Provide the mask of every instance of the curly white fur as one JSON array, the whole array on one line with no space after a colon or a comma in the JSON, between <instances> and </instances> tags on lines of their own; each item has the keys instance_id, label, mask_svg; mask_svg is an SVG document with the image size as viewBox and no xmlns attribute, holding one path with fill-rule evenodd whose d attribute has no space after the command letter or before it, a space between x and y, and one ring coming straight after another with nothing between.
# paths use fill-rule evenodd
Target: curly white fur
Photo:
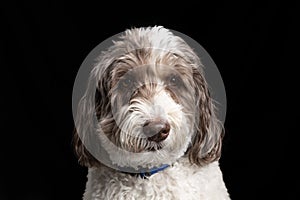
<instances>
[{"instance_id":1,"label":"curly white fur","mask_svg":"<svg viewBox=\"0 0 300 200\"><path fill-rule=\"evenodd\" d=\"M222 200L229 199L228 193L222 178L222 174L218 166L218 162L214 162L204 167L199 168L198 166L190 164L186 158L181 158L170 167L162 171L151 176L147 179L143 179L139 177L134 177L131 175L119 172L107 167L99 168L89 168L88 180L84 197L85 200L101 200L105 199L124 200L130 199L143 200Z\"/></svg>"}]
</instances>

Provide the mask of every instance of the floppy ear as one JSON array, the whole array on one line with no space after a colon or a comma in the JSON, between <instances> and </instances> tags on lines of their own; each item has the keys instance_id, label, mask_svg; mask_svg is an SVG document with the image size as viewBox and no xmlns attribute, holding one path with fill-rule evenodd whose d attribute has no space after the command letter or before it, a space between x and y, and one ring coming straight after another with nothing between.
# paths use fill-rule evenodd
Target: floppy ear
<instances>
[{"instance_id":1,"label":"floppy ear","mask_svg":"<svg viewBox=\"0 0 300 200\"><path fill-rule=\"evenodd\" d=\"M99 140L95 130L98 128L99 120L110 112L110 105L109 100L108 93L110 86L110 75L108 70L109 66L102 66L105 65L109 65L110 62L104 57L92 71L88 81L87 89L84 95L81 99L78 105L76 118L75 123L75 127L73 139L73 145L75 153L78 158L80 164L87 167L92 167L99 166L100 162L91 154L89 150L93 148L94 153L100 152L99 146L97 140Z\"/></svg>"},{"instance_id":2,"label":"floppy ear","mask_svg":"<svg viewBox=\"0 0 300 200\"><path fill-rule=\"evenodd\" d=\"M193 78L195 90L196 105L198 109L196 114L195 127L195 131L191 146L190 147L187 152L189 157L190 162L202 166L217 160L220 158L221 152L221 144L224 132L223 127L220 121L216 118L215 111L215 107L209 93L208 86L202 74L199 69L193 68Z\"/></svg>"},{"instance_id":3,"label":"floppy ear","mask_svg":"<svg viewBox=\"0 0 300 200\"><path fill-rule=\"evenodd\" d=\"M92 167L99 166L100 164L98 160L92 155L91 154L86 148L82 142L82 140L79 136L75 127L73 139L73 144L74 150L80 164L80 165L88 167Z\"/></svg>"},{"instance_id":4,"label":"floppy ear","mask_svg":"<svg viewBox=\"0 0 300 200\"><path fill-rule=\"evenodd\" d=\"M92 99L88 95L86 91L86 93L82 98L79 103L77 112L73 141L73 145L75 153L78 158L79 163L84 166L89 167L99 166L100 164L98 160L90 153L86 146L87 145L92 145L93 143L89 141L95 141L97 138L94 131L93 130L93 121L95 121L92 116L95 115L98 119L97 110L97 102L100 99L98 90L96 90L95 100L95 106L92 102L91 104ZM95 147L89 146L89 148L93 148Z\"/></svg>"}]
</instances>

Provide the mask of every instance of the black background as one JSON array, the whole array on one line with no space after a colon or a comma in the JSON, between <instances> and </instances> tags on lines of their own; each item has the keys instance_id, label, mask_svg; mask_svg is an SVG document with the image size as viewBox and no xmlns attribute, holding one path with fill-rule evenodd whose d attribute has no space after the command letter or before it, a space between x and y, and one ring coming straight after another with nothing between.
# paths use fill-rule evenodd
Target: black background
<instances>
[{"instance_id":1,"label":"black background","mask_svg":"<svg viewBox=\"0 0 300 200\"><path fill-rule=\"evenodd\" d=\"M12 2L1 6L1 45L1 137L0 154L1 158L0 199L81 199L85 186L87 169L79 166L71 148L72 131L74 127L71 108L72 89L76 74L83 60L94 47L107 38L128 28L133 27L160 25L179 31L193 38L203 46L215 61L224 80L227 96L227 116L225 125L226 135L224 139L223 152L220 162L226 184L232 199L263 199L274 197L290 199L296 195L296 184L290 185L282 179L287 175L283 173L289 148L287 140L282 135L282 117L279 113L281 109L282 89L281 73L289 67L288 49L292 41L292 29L296 26L293 5L285 7L279 1L232 3L225 2L215 3L189 3L185 1L167 3L147 1L118 3L113 1L109 5L99 2L65 2L61 1L35 2ZM291 189L285 191L286 186Z\"/></svg>"}]
</instances>

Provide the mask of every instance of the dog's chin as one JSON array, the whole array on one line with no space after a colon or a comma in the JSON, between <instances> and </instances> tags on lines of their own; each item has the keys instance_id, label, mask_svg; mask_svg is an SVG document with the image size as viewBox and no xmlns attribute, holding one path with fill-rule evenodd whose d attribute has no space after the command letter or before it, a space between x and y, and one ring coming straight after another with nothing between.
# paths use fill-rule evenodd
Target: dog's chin
<instances>
[{"instance_id":1,"label":"dog's chin","mask_svg":"<svg viewBox=\"0 0 300 200\"><path fill-rule=\"evenodd\" d=\"M125 150L117 152L118 151L109 151L110 160L115 166L132 168L138 170L141 168L149 168L160 167L161 165L168 164L170 165L174 163L179 158L184 154L185 150L183 149L172 148L168 145L162 142L163 143L157 143L156 145L150 146L146 148L141 148L137 151L140 151L134 153L130 151Z\"/></svg>"},{"instance_id":2,"label":"dog's chin","mask_svg":"<svg viewBox=\"0 0 300 200\"><path fill-rule=\"evenodd\" d=\"M165 141L159 142L153 142L149 141L146 146L146 147L139 148L142 150L137 153L144 152L155 152L161 150L166 146L166 142Z\"/></svg>"},{"instance_id":3,"label":"dog's chin","mask_svg":"<svg viewBox=\"0 0 300 200\"><path fill-rule=\"evenodd\" d=\"M158 146L156 147L149 147L144 151L153 152L158 151L162 149L162 146Z\"/></svg>"},{"instance_id":4,"label":"dog's chin","mask_svg":"<svg viewBox=\"0 0 300 200\"><path fill-rule=\"evenodd\" d=\"M184 146L178 147L172 147L172 145L167 141L163 141L159 143L157 143L151 142L151 145L147 147L140 150L141 151L136 153L134 157L127 157L127 160L125 165L126 167L139 168L139 167L146 168L150 168L159 167L162 165L167 164L171 165L176 162L179 158L183 156L186 151L187 147L187 142ZM121 163L114 163L121 166L124 164L120 162ZM123 159L126 160L125 156Z\"/></svg>"},{"instance_id":5,"label":"dog's chin","mask_svg":"<svg viewBox=\"0 0 300 200\"><path fill-rule=\"evenodd\" d=\"M128 167L138 169L143 168L147 168L152 169L150 168L160 167L161 165L168 164L170 165L177 161L182 155L176 154L178 155L170 155L166 149L162 147L150 147L152 148L148 148L140 153L145 155L142 158L138 156L137 155L134 159L128 160L127 164L125 164L125 167ZM120 166L123 165L120 163L114 163Z\"/></svg>"}]
</instances>

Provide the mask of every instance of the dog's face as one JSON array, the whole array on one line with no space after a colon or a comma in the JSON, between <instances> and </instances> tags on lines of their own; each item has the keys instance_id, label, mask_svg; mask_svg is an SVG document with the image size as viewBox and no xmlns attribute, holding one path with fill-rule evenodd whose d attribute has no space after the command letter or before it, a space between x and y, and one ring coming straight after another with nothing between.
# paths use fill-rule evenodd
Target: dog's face
<instances>
[{"instance_id":1,"label":"dog's face","mask_svg":"<svg viewBox=\"0 0 300 200\"><path fill-rule=\"evenodd\" d=\"M173 35L168 30L157 27L150 29L136 29L126 32L125 36L105 53L100 58L91 75L90 83L96 83L94 87L90 84L84 97L79 106L81 113L78 118L76 127L78 132L75 136L75 148L81 162L88 166L98 165L99 161L89 152L85 146L89 137L85 135L84 124L90 120L89 111L94 110L97 120L97 129L96 134L100 144L110 156L111 162L117 165L136 168L141 167L146 167L150 168L164 164L172 164L179 158L185 155L189 156L190 162L201 166L219 158L221 146L222 128L215 116L213 103L208 91L208 87L203 75L202 66L198 57L182 39Z\"/></svg>"},{"instance_id":2,"label":"dog's face","mask_svg":"<svg viewBox=\"0 0 300 200\"><path fill-rule=\"evenodd\" d=\"M138 65L126 65L124 59L119 59L109 71L111 72L111 82L108 84L110 89L108 93L107 103L111 105L110 111L107 116L102 116L103 111L101 107L102 99L96 98L99 123L104 133L113 144L127 151L134 153L147 153L132 157L130 159L122 157L128 159L126 163L131 166L139 165L144 167L153 165L170 164L183 155L187 149L193 134L194 115L196 107L194 96L195 92L193 81L191 68L187 68L179 65L154 64ZM121 162L119 156L110 158L117 163ZM134 52L129 56L133 59L138 58ZM181 68L181 73L178 72Z\"/></svg>"}]
</instances>

